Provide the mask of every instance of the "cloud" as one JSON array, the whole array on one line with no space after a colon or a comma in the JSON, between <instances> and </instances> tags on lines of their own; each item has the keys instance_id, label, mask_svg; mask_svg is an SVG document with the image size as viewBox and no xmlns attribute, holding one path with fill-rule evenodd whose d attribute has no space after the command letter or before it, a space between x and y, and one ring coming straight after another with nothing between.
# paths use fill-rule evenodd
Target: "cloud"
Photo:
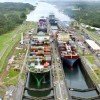
<instances>
[{"instance_id":1,"label":"cloud","mask_svg":"<svg viewBox=\"0 0 100 100\"><path fill-rule=\"evenodd\" d=\"M27 0L25 0L0 0L0 2L23 2Z\"/></svg>"},{"instance_id":2,"label":"cloud","mask_svg":"<svg viewBox=\"0 0 100 100\"><path fill-rule=\"evenodd\" d=\"M40 1L38 0L0 0L0 2L20 2L25 3L29 3L34 5L37 1Z\"/></svg>"},{"instance_id":3,"label":"cloud","mask_svg":"<svg viewBox=\"0 0 100 100\"><path fill-rule=\"evenodd\" d=\"M0 0L0 2L26 2L33 3L37 1L59 1L57 0ZM61 1L100 1L100 0L58 0Z\"/></svg>"}]
</instances>

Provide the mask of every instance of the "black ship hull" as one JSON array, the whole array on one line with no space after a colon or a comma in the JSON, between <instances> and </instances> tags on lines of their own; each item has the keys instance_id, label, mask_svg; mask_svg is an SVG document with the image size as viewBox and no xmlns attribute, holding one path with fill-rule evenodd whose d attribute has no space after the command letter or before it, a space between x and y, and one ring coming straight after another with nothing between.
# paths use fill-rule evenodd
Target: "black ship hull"
<instances>
[{"instance_id":1,"label":"black ship hull","mask_svg":"<svg viewBox=\"0 0 100 100\"><path fill-rule=\"evenodd\" d=\"M73 59L75 58L70 59L66 58L61 58L63 62L64 63L68 65L68 67L73 68L73 66L77 60L79 58L75 59L77 58Z\"/></svg>"}]
</instances>

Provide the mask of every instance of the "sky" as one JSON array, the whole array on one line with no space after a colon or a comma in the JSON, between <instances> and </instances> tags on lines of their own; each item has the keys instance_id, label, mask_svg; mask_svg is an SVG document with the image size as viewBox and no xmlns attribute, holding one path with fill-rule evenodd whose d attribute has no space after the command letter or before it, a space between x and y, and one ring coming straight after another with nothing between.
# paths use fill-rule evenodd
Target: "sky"
<instances>
[{"instance_id":1,"label":"sky","mask_svg":"<svg viewBox=\"0 0 100 100\"><path fill-rule=\"evenodd\" d=\"M0 2L26 2L33 3L37 1L44 1L42 0L0 0ZM100 1L100 0L58 0L61 1ZM59 1L57 0L43 0L46 1Z\"/></svg>"},{"instance_id":2,"label":"sky","mask_svg":"<svg viewBox=\"0 0 100 100\"><path fill-rule=\"evenodd\" d=\"M33 2L38 0L0 0L0 2Z\"/></svg>"},{"instance_id":3,"label":"sky","mask_svg":"<svg viewBox=\"0 0 100 100\"><path fill-rule=\"evenodd\" d=\"M0 2L18 2L29 3L34 5L38 0L0 0Z\"/></svg>"},{"instance_id":4,"label":"sky","mask_svg":"<svg viewBox=\"0 0 100 100\"><path fill-rule=\"evenodd\" d=\"M0 2L23 2L32 1L32 0L0 0ZM36 0L33 0L34 1Z\"/></svg>"}]
</instances>

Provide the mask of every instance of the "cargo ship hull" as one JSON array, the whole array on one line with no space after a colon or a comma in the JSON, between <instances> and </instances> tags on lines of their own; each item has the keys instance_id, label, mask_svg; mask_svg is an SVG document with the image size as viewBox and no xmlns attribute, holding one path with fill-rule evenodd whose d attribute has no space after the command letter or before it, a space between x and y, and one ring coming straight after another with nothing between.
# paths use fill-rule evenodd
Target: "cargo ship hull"
<instances>
[{"instance_id":1,"label":"cargo ship hull","mask_svg":"<svg viewBox=\"0 0 100 100\"><path fill-rule=\"evenodd\" d=\"M79 55L77 54L77 51L75 45L70 44L69 41L66 42L63 42L63 41L58 41L59 53L60 53L61 58L65 64L65 63L71 67L73 67L73 66L77 59L79 58ZM60 37L61 38L61 37ZM61 39L60 40L61 40Z\"/></svg>"},{"instance_id":2,"label":"cargo ship hull","mask_svg":"<svg viewBox=\"0 0 100 100\"><path fill-rule=\"evenodd\" d=\"M69 67L73 67L73 66L77 60L79 58L74 58L70 59L66 58L61 58L63 62L69 66Z\"/></svg>"}]
</instances>

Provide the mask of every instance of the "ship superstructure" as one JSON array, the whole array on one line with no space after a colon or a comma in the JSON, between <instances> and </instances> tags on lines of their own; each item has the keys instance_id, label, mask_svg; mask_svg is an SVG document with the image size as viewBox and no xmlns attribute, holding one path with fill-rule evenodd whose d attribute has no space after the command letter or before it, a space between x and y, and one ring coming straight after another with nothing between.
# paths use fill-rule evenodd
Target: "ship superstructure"
<instances>
[{"instance_id":1,"label":"ship superstructure","mask_svg":"<svg viewBox=\"0 0 100 100\"><path fill-rule=\"evenodd\" d=\"M57 25L57 20L54 14L52 12L49 16L49 23L52 25Z\"/></svg>"},{"instance_id":2,"label":"ship superstructure","mask_svg":"<svg viewBox=\"0 0 100 100\"><path fill-rule=\"evenodd\" d=\"M38 25L37 32L41 31L47 33L47 18L43 17L41 17L38 22Z\"/></svg>"}]
</instances>

